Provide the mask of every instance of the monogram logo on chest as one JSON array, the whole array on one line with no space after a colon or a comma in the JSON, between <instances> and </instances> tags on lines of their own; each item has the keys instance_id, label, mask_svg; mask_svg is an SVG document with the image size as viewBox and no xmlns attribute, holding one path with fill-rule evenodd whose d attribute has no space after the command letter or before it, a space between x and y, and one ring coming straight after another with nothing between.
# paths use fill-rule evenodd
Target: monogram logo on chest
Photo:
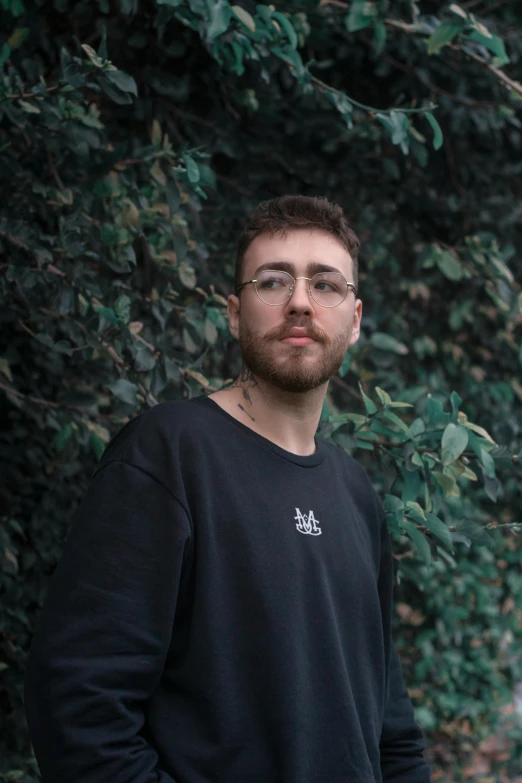
<instances>
[{"instance_id":1,"label":"monogram logo on chest","mask_svg":"<svg viewBox=\"0 0 522 783\"><path fill-rule=\"evenodd\" d=\"M296 515L294 518L296 521L296 529L301 533L314 536L321 535L322 531L318 524L320 520L316 520L313 512L311 509L308 514L301 513L300 509L296 507Z\"/></svg>"}]
</instances>

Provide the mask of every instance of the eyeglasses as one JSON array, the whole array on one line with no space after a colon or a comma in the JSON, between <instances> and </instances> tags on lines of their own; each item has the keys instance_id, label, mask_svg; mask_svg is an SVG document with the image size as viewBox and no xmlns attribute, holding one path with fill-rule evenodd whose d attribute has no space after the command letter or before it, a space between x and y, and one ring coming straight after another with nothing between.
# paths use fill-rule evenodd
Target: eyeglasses
<instances>
[{"instance_id":1,"label":"eyeglasses","mask_svg":"<svg viewBox=\"0 0 522 783\"><path fill-rule=\"evenodd\" d=\"M300 279L309 280L308 290L311 297L318 304L324 307L336 307L344 301L350 287L356 294L356 289L354 283L349 283L341 273L331 272L318 273L311 278L305 277L299 277L295 278L287 272L279 270L264 270L258 274L257 278L240 284L237 289L237 294L243 286L254 283L257 297L267 305L274 306L283 304L289 300L294 292L296 281Z\"/></svg>"}]
</instances>

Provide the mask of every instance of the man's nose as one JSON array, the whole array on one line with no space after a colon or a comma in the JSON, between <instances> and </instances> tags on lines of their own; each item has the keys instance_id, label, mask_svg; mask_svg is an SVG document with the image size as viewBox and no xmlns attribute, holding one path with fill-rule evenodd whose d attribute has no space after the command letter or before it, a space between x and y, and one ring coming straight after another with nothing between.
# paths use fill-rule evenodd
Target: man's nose
<instances>
[{"instance_id":1,"label":"man's nose","mask_svg":"<svg viewBox=\"0 0 522 783\"><path fill-rule=\"evenodd\" d=\"M292 313L311 313L314 309L314 304L309 292L309 278L300 277L295 280L293 291L291 296L287 303L286 308L287 312Z\"/></svg>"}]
</instances>

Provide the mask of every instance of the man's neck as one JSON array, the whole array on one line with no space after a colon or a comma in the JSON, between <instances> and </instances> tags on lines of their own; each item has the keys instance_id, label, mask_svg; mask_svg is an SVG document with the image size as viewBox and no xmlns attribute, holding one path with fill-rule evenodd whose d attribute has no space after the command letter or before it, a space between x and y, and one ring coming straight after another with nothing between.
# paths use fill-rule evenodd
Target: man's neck
<instances>
[{"instance_id":1,"label":"man's neck","mask_svg":"<svg viewBox=\"0 0 522 783\"><path fill-rule=\"evenodd\" d=\"M245 367L232 385L209 396L224 410L245 425L287 451L303 456L311 455L315 450L314 437L319 423L322 407L328 384L327 383L309 392L296 393L283 391L256 377Z\"/></svg>"}]
</instances>

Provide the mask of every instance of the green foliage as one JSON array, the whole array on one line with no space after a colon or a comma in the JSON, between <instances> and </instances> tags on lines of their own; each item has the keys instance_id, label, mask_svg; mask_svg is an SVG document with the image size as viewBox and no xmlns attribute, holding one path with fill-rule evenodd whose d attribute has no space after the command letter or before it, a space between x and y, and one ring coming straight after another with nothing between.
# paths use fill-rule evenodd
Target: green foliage
<instances>
[{"instance_id":1,"label":"green foliage","mask_svg":"<svg viewBox=\"0 0 522 783\"><path fill-rule=\"evenodd\" d=\"M230 5L227 0L159 0L144 7L133 0L110 4L44 3L29 11L20 0L0 0L0 290L2 322L0 357L4 515L0 518L1 591L5 611L0 621L0 711L6 716L0 737L0 772L5 779L37 780L23 718L22 689L25 658L48 578L60 556L70 521L95 465L112 434L144 407L217 389L239 369L239 353L227 330L226 297L232 286L235 240L246 215L262 199L285 193L324 194L343 205L363 240L359 289L364 303L363 332L330 385L318 433L354 454L367 467L384 502L397 560L398 638L407 679L437 767L448 772L448 746L455 781L472 752L469 737L482 738L504 726L512 744L510 773L521 773L522 728L501 711L522 678L520 549L521 367L520 212L521 86L513 77L522 52L522 16L512 3L483 16L452 3L435 16L418 2L375 2Z\"/></svg>"}]
</instances>

